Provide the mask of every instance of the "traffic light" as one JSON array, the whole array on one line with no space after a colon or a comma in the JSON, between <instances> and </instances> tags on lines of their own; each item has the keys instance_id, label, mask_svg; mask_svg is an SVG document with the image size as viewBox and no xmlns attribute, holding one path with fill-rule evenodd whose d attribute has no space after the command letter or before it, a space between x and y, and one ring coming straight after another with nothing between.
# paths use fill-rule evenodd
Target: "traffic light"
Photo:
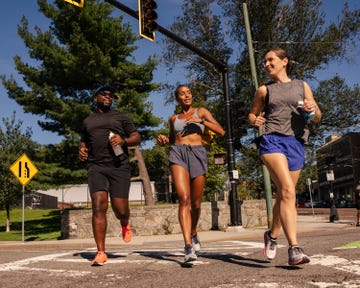
<instances>
[{"instance_id":1,"label":"traffic light","mask_svg":"<svg viewBox=\"0 0 360 288\"><path fill-rule=\"evenodd\" d=\"M86 0L66 0L64 1L79 7L82 8L84 5L84 1Z\"/></svg>"},{"instance_id":2,"label":"traffic light","mask_svg":"<svg viewBox=\"0 0 360 288\"><path fill-rule=\"evenodd\" d=\"M247 129L245 128L247 125L247 115L248 113L247 108L244 102L240 101L235 101L232 106L234 129L234 133L238 136L243 136L247 135Z\"/></svg>"},{"instance_id":3,"label":"traffic light","mask_svg":"<svg viewBox=\"0 0 360 288\"><path fill-rule=\"evenodd\" d=\"M154 11L157 7L157 5L155 1L151 0L138 0L139 20L139 30L140 36L141 36L151 41L155 41L155 31L157 30L158 26L158 25L155 21L158 17L156 12Z\"/></svg>"},{"instance_id":4,"label":"traffic light","mask_svg":"<svg viewBox=\"0 0 360 288\"><path fill-rule=\"evenodd\" d=\"M244 102L240 101L233 102L233 105L231 106L232 116L233 129L234 141L234 147L235 149L239 149L241 147L240 138L243 136L247 135L247 128L246 130L247 122L247 118L248 110Z\"/></svg>"}]
</instances>

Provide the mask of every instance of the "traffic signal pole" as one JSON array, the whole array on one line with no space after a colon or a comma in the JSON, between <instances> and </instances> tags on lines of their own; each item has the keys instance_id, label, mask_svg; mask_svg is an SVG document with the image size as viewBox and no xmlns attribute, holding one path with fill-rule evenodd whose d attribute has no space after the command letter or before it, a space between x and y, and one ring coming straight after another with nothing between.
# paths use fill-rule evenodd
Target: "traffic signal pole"
<instances>
[{"instance_id":1,"label":"traffic signal pole","mask_svg":"<svg viewBox=\"0 0 360 288\"><path fill-rule=\"evenodd\" d=\"M255 66L254 53L252 44L252 40L250 28L250 24L248 15L247 4L243 2L243 9L244 19L246 31L249 54L251 70L253 82L256 90L258 88L258 84L256 70ZM270 175L268 170L266 166L262 163L263 178L264 182L264 187L266 199L267 215L267 220L268 228L270 228L272 223L273 214L272 213L272 209L273 205L272 198L271 184ZM261 136L262 132L260 128L258 130L259 136Z\"/></svg>"},{"instance_id":2,"label":"traffic signal pole","mask_svg":"<svg viewBox=\"0 0 360 288\"><path fill-rule=\"evenodd\" d=\"M222 73L223 83L223 89L225 109L226 123L227 156L228 173L230 185L230 198L229 196L230 216L231 226L238 226L242 225L240 205L237 197L236 181L238 178L238 173L235 168L234 145L233 140L231 112L231 103L229 89L228 67L226 61L221 61L206 53L180 37L163 27L158 25L157 31L168 37L183 46L195 53L216 67ZM139 20L139 16L137 12L122 4L115 0L103 0L106 2L114 6L133 17Z\"/></svg>"}]
</instances>

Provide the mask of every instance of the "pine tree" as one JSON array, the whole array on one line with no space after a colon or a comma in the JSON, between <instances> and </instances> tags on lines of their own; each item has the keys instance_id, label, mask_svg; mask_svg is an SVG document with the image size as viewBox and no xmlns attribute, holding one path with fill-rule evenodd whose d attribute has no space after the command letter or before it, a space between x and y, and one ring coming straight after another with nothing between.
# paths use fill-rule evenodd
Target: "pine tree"
<instances>
[{"instance_id":1,"label":"pine tree","mask_svg":"<svg viewBox=\"0 0 360 288\"><path fill-rule=\"evenodd\" d=\"M152 83L154 70L158 62L152 57L141 64L136 64L132 53L136 50L135 41L140 38L131 30L130 24L123 22L123 15L115 16L114 8L103 1L87 0L85 6L81 9L61 0L55 0L52 5L46 0L38 0L39 9L42 14L50 20L50 28L44 32L38 27L31 28L27 19L23 17L18 27L18 34L23 40L35 64L26 63L18 56L14 57L15 67L25 83L25 87L12 77L1 76L2 82L8 92L8 96L22 106L24 111L41 117L38 123L43 130L56 133L65 138L60 144L43 146L38 152L37 156L41 164L41 172L38 177L43 189L54 185L80 183L86 180L85 166L78 161L78 152L79 132L83 121L92 111L92 100L95 89L101 84L110 83L117 87L119 99L114 102L119 110L126 112L136 125L144 140L149 139L154 133L151 128L160 124L160 119L152 114L152 104L147 101L150 92L158 88L158 84Z\"/></svg>"},{"instance_id":2,"label":"pine tree","mask_svg":"<svg viewBox=\"0 0 360 288\"><path fill-rule=\"evenodd\" d=\"M150 58L143 64L135 64L131 53L138 48L133 44L138 37L131 31L130 24L123 23L123 16L113 17L114 8L108 4L93 0L87 0L84 8L80 9L62 0L56 0L52 6L45 0L38 0L40 10L51 22L49 30L43 31L38 27L33 28L36 33L32 33L27 18L23 17L18 28L18 33L28 49L29 56L36 61L35 65L26 63L18 56L14 57L16 69L29 89L24 88L11 77L2 76L2 81L8 92L9 97L13 99L22 106L25 111L42 117L39 124L43 130L54 132L70 141L77 140L76 136L80 129L82 121L91 111L91 105L94 89L101 83L112 83L118 87L120 99L116 101L117 106L132 118L141 132L144 139L148 139L151 133L149 127L159 125L159 119L151 114L152 104L146 101L150 92L159 86L152 83L153 71L157 63L154 59Z\"/></svg>"}]
</instances>

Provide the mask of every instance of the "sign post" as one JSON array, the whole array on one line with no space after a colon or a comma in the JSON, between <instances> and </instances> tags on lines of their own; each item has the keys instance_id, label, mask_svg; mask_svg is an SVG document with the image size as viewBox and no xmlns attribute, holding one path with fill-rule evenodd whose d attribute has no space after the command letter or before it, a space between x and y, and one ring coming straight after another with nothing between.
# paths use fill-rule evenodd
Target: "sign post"
<instances>
[{"instance_id":1,"label":"sign post","mask_svg":"<svg viewBox=\"0 0 360 288\"><path fill-rule=\"evenodd\" d=\"M308 189L310 197L312 212L314 218L314 209L313 205L312 192L311 186L312 182L311 183L311 178L307 178L306 180L307 186L308 184Z\"/></svg>"},{"instance_id":2,"label":"sign post","mask_svg":"<svg viewBox=\"0 0 360 288\"><path fill-rule=\"evenodd\" d=\"M24 152L10 167L10 170L16 177L22 185L22 240L24 243L24 220L25 200L25 185L27 185L39 170L36 167L30 160Z\"/></svg>"}]
</instances>

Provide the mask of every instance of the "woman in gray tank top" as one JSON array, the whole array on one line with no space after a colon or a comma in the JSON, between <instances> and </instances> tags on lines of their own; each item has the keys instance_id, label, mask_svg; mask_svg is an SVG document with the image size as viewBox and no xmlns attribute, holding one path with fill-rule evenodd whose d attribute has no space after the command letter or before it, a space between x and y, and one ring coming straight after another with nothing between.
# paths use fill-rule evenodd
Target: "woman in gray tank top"
<instances>
[{"instance_id":1,"label":"woman in gray tank top","mask_svg":"<svg viewBox=\"0 0 360 288\"><path fill-rule=\"evenodd\" d=\"M175 91L176 100L181 108L181 112L170 117L169 122L170 128L169 137L162 134L158 135L156 139L158 144L163 145L170 145L169 160L172 175L179 202L178 216L183 235L185 246L184 250L185 258L185 262L193 261L197 259L196 252L200 250L200 242L197 233L197 224L200 216L201 202L204 188L208 162L206 150L202 143L202 137L205 127L222 136L226 133L207 108L196 108L192 107L192 94L190 88L184 85L179 85Z\"/></svg>"},{"instance_id":2,"label":"woman in gray tank top","mask_svg":"<svg viewBox=\"0 0 360 288\"><path fill-rule=\"evenodd\" d=\"M261 129L262 133L259 148L261 159L266 166L277 189L276 194L276 199L273 209L273 216L271 229L264 234L264 257L270 260L274 259L276 252L276 239L282 226L289 244L288 255L288 265L297 265L307 263L311 260L298 245L296 230L297 216L296 205L296 187L304 162L304 144L308 139L308 121L318 123L321 119L321 112L313 96L311 89L306 82L288 77L290 61L285 49L276 48L267 52L265 56L265 68L272 80L270 84L259 87L256 92L248 119L250 124Z\"/></svg>"}]
</instances>

